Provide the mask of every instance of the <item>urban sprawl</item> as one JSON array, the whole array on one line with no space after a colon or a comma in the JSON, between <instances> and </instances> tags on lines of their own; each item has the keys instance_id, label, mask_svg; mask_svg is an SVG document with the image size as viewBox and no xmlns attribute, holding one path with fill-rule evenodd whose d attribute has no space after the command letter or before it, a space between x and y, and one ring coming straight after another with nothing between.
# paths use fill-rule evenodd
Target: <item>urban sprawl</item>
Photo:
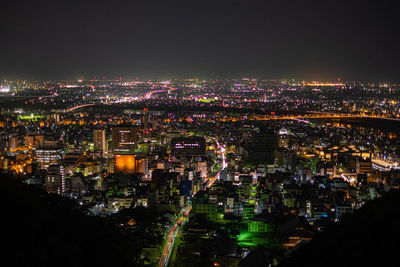
<instances>
[{"instance_id":1,"label":"urban sprawl","mask_svg":"<svg viewBox=\"0 0 400 267\"><path fill-rule=\"evenodd\" d=\"M85 215L105 218L127 235L135 236L141 248L135 251L137 261L149 266L194 266L203 262L205 266L241 266L254 249L261 247L270 249L269 262L273 267L302 244L310 241L316 233L323 231L328 223L339 223L342 217L360 208L369 200L379 198L391 189L400 186L400 84L381 83L301 81L291 80L258 80L247 78L232 80L201 80L197 79L156 81L124 80L119 78L112 80L100 79L71 81L0 81L0 169L25 183L75 201Z\"/></svg>"}]
</instances>

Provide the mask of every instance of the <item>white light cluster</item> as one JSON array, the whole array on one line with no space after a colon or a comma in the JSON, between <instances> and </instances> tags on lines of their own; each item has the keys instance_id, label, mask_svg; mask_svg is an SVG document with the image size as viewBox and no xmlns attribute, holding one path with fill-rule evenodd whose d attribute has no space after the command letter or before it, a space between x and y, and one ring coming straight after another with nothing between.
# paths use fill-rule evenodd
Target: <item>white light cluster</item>
<instances>
[{"instance_id":1,"label":"white light cluster","mask_svg":"<svg viewBox=\"0 0 400 267\"><path fill-rule=\"evenodd\" d=\"M0 86L0 93L9 93L10 91L10 87L8 86Z\"/></svg>"}]
</instances>

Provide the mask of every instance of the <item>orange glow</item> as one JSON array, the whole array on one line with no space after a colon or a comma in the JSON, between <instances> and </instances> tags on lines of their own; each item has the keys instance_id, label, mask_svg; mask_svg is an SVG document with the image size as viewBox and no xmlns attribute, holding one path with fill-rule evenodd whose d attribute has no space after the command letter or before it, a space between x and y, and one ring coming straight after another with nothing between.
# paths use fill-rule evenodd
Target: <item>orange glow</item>
<instances>
[{"instance_id":1,"label":"orange glow","mask_svg":"<svg viewBox=\"0 0 400 267\"><path fill-rule=\"evenodd\" d=\"M116 155L116 170L123 173L131 174L136 172L136 164L135 155Z\"/></svg>"},{"instance_id":2,"label":"orange glow","mask_svg":"<svg viewBox=\"0 0 400 267\"><path fill-rule=\"evenodd\" d=\"M10 152L14 152L23 151L31 150L32 148L32 146L20 146L14 149L10 148Z\"/></svg>"}]
</instances>

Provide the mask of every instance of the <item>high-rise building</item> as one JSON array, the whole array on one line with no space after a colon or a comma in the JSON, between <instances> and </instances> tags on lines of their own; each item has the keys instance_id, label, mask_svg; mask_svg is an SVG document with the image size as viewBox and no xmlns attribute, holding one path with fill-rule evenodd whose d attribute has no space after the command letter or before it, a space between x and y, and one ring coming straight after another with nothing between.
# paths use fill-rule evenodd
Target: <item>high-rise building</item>
<instances>
[{"instance_id":1,"label":"high-rise building","mask_svg":"<svg viewBox=\"0 0 400 267\"><path fill-rule=\"evenodd\" d=\"M32 147L34 146L34 136L28 135L26 136L25 137L25 146Z\"/></svg>"},{"instance_id":2,"label":"high-rise building","mask_svg":"<svg viewBox=\"0 0 400 267\"><path fill-rule=\"evenodd\" d=\"M108 155L107 150L105 134L105 130L103 129L96 129L94 130L93 131L93 140L95 149L100 149L101 151L101 156L104 157Z\"/></svg>"},{"instance_id":3,"label":"high-rise building","mask_svg":"<svg viewBox=\"0 0 400 267\"><path fill-rule=\"evenodd\" d=\"M60 148L54 147L42 147L44 148L37 149L36 152L36 159L41 169L47 169L50 165L54 164L58 164L58 162L61 158L62 151Z\"/></svg>"},{"instance_id":4,"label":"high-rise building","mask_svg":"<svg viewBox=\"0 0 400 267\"><path fill-rule=\"evenodd\" d=\"M143 158L140 162L141 167L141 171L144 175L144 177L142 178L146 179L150 178L149 162L148 158Z\"/></svg>"},{"instance_id":5,"label":"high-rise building","mask_svg":"<svg viewBox=\"0 0 400 267\"><path fill-rule=\"evenodd\" d=\"M44 146L44 136L42 135L38 135L34 137L34 147L40 147Z\"/></svg>"},{"instance_id":6,"label":"high-rise building","mask_svg":"<svg viewBox=\"0 0 400 267\"><path fill-rule=\"evenodd\" d=\"M283 128L279 130L279 147L282 147L289 148L290 136L288 133L287 129Z\"/></svg>"},{"instance_id":7,"label":"high-rise building","mask_svg":"<svg viewBox=\"0 0 400 267\"><path fill-rule=\"evenodd\" d=\"M34 147L40 147L44 145L44 136L40 135L28 135L24 137L25 141L25 146Z\"/></svg>"},{"instance_id":8,"label":"high-rise building","mask_svg":"<svg viewBox=\"0 0 400 267\"><path fill-rule=\"evenodd\" d=\"M198 161L196 166L197 172L200 172L200 176L203 178L206 178L208 173L207 172L207 162L205 161Z\"/></svg>"},{"instance_id":9,"label":"high-rise building","mask_svg":"<svg viewBox=\"0 0 400 267\"><path fill-rule=\"evenodd\" d=\"M126 154L120 155L119 154L115 156L116 164L116 171L119 172L126 174L130 174L137 173L141 172L141 167L142 169L141 162L137 161L135 155L128 155Z\"/></svg>"},{"instance_id":10,"label":"high-rise building","mask_svg":"<svg viewBox=\"0 0 400 267\"><path fill-rule=\"evenodd\" d=\"M149 126L149 113L147 112L145 112L143 116L143 129L145 133L148 133L150 127Z\"/></svg>"},{"instance_id":11,"label":"high-rise building","mask_svg":"<svg viewBox=\"0 0 400 267\"><path fill-rule=\"evenodd\" d=\"M356 173L359 174L371 174L372 170L372 163L370 158L367 159L357 158L356 163Z\"/></svg>"},{"instance_id":12,"label":"high-rise building","mask_svg":"<svg viewBox=\"0 0 400 267\"><path fill-rule=\"evenodd\" d=\"M292 171L296 171L296 154L295 152L284 147L280 147L274 150L274 163L276 167L283 168Z\"/></svg>"},{"instance_id":13,"label":"high-rise building","mask_svg":"<svg viewBox=\"0 0 400 267\"><path fill-rule=\"evenodd\" d=\"M278 146L279 136L272 130L268 129L264 129L258 134L253 137L251 141L246 147L245 157L252 161L259 161L264 162L268 164L274 164L274 151Z\"/></svg>"},{"instance_id":14,"label":"high-rise building","mask_svg":"<svg viewBox=\"0 0 400 267\"><path fill-rule=\"evenodd\" d=\"M171 148L172 154L178 156L185 155L190 156L205 155L206 151L206 143L204 138L202 137L197 137L191 136L193 137L181 137L173 138L171 141Z\"/></svg>"},{"instance_id":15,"label":"high-rise building","mask_svg":"<svg viewBox=\"0 0 400 267\"><path fill-rule=\"evenodd\" d=\"M65 178L64 167L61 165L55 164L53 164L49 166L47 170L47 174L45 184L46 190L48 193L59 194L65 192L67 187Z\"/></svg>"},{"instance_id":16,"label":"high-rise building","mask_svg":"<svg viewBox=\"0 0 400 267\"><path fill-rule=\"evenodd\" d=\"M138 132L139 128L138 127L128 126L118 126L112 128L112 148L114 153L117 154L121 152L133 152L135 149L137 145L138 136Z\"/></svg>"},{"instance_id":17,"label":"high-rise building","mask_svg":"<svg viewBox=\"0 0 400 267\"><path fill-rule=\"evenodd\" d=\"M16 149L18 146L18 139L15 137L11 137L9 140L9 145L10 151L12 151L16 150Z\"/></svg>"}]
</instances>

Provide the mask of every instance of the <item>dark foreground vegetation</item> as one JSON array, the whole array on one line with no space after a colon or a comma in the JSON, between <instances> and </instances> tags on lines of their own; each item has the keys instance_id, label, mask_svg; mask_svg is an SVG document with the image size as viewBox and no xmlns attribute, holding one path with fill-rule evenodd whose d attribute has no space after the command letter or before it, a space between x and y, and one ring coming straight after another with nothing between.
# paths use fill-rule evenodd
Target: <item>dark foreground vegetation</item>
<instances>
[{"instance_id":1,"label":"dark foreground vegetation","mask_svg":"<svg viewBox=\"0 0 400 267\"><path fill-rule=\"evenodd\" d=\"M398 261L400 229L400 190L392 190L381 198L368 202L360 209L353 214L348 215L343 218L340 223L331 225L323 232L314 236L311 242L302 246L283 261L281 266L305 266L309 267L314 266L398 266Z\"/></svg>"},{"instance_id":2,"label":"dark foreground vegetation","mask_svg":"<svg viewBox=\"0 0 400 267\"><path fill-rule=\"evenodd\" d=\"M80 210L75 202L60 197L56 195L50 195L41 189L30 186L0 173L0 195L3 200L3 207L1 217L2 224L1 231L1 238L3 245L0 251L2 263L8 262L8 266L135 266L137 261L135 248L127 238L111 223L102 218L86 216Z\"/></svg>"}]
</instances>

